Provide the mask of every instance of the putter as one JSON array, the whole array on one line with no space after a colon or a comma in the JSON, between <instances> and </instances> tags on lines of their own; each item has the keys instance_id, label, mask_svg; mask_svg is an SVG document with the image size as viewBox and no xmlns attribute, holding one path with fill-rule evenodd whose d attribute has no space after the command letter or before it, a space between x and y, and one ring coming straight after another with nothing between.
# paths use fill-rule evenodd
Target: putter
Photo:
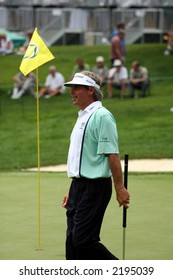
<instances>
[{"instance_id":1,"label":"putter","mask_svg":"<svg viewBox=\"0 0 173 280\"><path fill-rule=\"evenodd\" d=\"M125 260L125 253L126 233L127 216L127 208L123 207L123 260ZM129 158L128 154L125 155L124 164L124 185L127 190L128 184L128 156Z\"/></svg>"}]
</instances>

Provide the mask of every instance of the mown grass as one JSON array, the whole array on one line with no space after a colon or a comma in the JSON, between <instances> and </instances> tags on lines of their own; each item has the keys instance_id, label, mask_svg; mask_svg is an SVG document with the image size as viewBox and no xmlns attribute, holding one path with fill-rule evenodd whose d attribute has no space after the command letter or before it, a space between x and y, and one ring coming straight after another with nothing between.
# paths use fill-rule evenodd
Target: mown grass
<instances>
[{"instance_id":1,"label":"mown grass","mask_svg":"<svg viewBox=\"0 0 173 280\"><path fill-rule=\"evenodd\" d=\"M41 173L41 228L40 240L41 250L38 252L38 205L37 182L37 173L17 172L1 172L0 181L1 190L0 201L1 220L0 243L0 260L61 260L65 259L66 214L61 205L62 200L69 186L70 182L65 173ZM173 173L165 174L156 174L129 174L129 189L131 196L131 203L127 213L126 244L126 259L131 260L173 260L173 255L172 249L173 245L172 233L173 231L172 208L172 200L173 190L172 185ZM105 215L101 233L101 241L117 256L122 260L123 233L122 222L122 208L119 208L115 195L115 191L113 191L112 198Z\"/></svg>"},{"instance_id":2,"label":"mown grass","mask_svg":"<svg viewBox=\"0 0 173 280\"><path fill-rule=\"evenodd\" d=\"M151 44L151 45L129 45L126 62L128 70L133 59L139 59L150 71L150 75L152 79L151 86L151 95L146 98L130 99L120 100L119 97L115 97L111 100L107 99L107 95L106 88L104 88L104 98L103 103L114 115L116 119L119 133L119 140L120 152L122 156L126 153L130 154L130 158L173 158L172 131L172 120L173 114L169 112L173 104L172 80L168 79L172 74L172 57L163 56L164 45ZM9 57L1 57L1 62L4 69L1 74L0 111L0 170L17 170L29 167L37 166L37 149L36 100L30 96L26 96L20 100L11 100L6 90L11 87L12 83L11 79L18 70L22 57L18 56L11 56ZM70 133L76 119L78 109L72 105L71 98L67 89L67 94L47 100L43 99L40 100L40 135L41 165L54 165L66 162ZM81 46L58 46L50 48L57 59L48 63L39 68L39 82L43 84L50 64L56 64L58 71L62 72L68 81L74 64L77 57L83 57L86 62L93 66L97 55L103 55L106 60L106 64L109 65L109 46L97 46L93 47ZM155 77L166 77L157 81Z\"/></svg>"}]
</instances>

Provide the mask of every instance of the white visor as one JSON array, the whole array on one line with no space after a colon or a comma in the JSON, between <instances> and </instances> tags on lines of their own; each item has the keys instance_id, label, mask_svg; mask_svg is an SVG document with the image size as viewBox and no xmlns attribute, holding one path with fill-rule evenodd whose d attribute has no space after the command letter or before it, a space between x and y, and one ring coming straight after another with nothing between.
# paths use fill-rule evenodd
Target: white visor
<instances>
[{"instance_id":1,"label":"white visor","mask_svg":"<svg viewBox=\"0 0 173 280\"><path fill-rule=\"evenodd\" d=\"M98 89L100 89L100 87L94 80L87 76L81 73L76 73L71 81L64 84L64 86L69 87L73 86L74 85L82 85L87 86L94 87Z\"/></svg>"}]
</instances>

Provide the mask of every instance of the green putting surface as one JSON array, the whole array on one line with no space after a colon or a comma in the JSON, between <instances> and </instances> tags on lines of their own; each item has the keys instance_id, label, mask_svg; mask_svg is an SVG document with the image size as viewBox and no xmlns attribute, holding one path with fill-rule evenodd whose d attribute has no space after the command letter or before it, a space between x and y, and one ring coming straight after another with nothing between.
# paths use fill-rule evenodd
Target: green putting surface
<instances>
[{"instance_id":1,"label":"green putting surface","mask_svg":"<svg viewBox=\"0 0 173 280\"><path fill-rule=\"evenodd\" d=\"M65 173L41 173L41 178L40 182L41 188L41 218L40 251L38 251L38 178L37 173L21 172L0 172L0 207L1 219L0 242L0 259L3 260L29 259L34 260L48 260L52 259L57 260L65 260L64 251L66 224L65 210L61 206L62 199L69 187L70 182ZM154 173L152 174L129 174L129 191L131 195L131 204L127 214L126 243L126 259L131 260L173 260L173 221L172 217L173 209L172 199L173 195L173 173L158 174ZM101 241L116 255L121 259L122 257L123 231L122 224L122 208L119 208L115 198L115 193L113 190L112 200L106 212L101 234Z\"/></svg>"}]
</instances>

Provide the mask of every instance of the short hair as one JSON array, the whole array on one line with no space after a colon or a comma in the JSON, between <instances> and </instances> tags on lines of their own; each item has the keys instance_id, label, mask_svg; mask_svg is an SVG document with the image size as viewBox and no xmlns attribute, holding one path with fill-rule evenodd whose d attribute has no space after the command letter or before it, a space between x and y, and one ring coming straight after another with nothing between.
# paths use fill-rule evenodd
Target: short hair
<instances>
[{"instance_id":1,"label":"short hair","mask_svg":"<svg viewBox=\"0 0 173 280\"><path fill-rule=\"evenodd\" d=\"M139 67L140 66L140 62L136 60L137 61L133 61L132 64L133 68L135 66Z\"/></svg>"},{"instance_id":2,"label":"short hair","mask_svg":"<svg viewBox=\"0 0 173 280\"><path fill-rule=\"evenodd\" d=\"M97 85L101 86L101 80L99 76L93 72L89 71L82 71L81 73L89 77L95 81ZM94 91L95 89L93 96L95 101L101 101L103 97L103 94L101 90L94 87Z\"/></svg>"},{"instance_id":3,"label":"short hair","mask_svg":"<svg viewBox=\"0 0 173 280\"><path fill-rule=\"evenodd\" d=\"M120 29L125 29L125 23L121 22L117 24L117 28Z\"/></svg>"}]
</instances>

